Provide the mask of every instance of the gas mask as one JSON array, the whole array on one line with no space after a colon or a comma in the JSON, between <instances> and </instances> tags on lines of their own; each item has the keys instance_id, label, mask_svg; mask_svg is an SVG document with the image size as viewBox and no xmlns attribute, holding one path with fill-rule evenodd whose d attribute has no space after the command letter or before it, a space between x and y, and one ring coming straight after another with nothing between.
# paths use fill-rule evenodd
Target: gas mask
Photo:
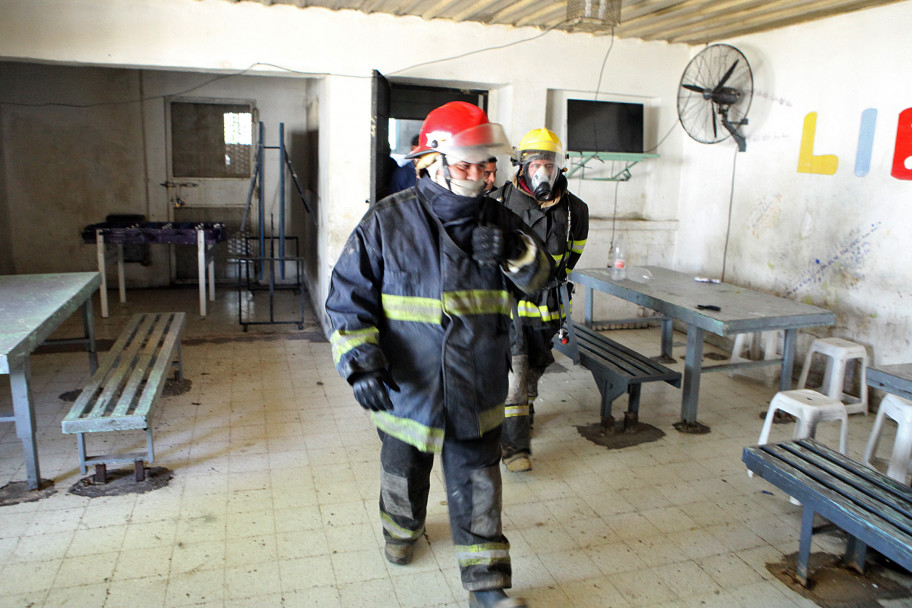
<instances>
[{"instance_id":1,"label":"gas mask","mask_svg":"<svg viewBox=\"0 0 912 608\"><path fill-rule=\"evenodd\" d=\"M536 163L527 163L524 172L526 183L535 198L538 202L545 202L550 200L553 195L553 187L560 172L560 168L556 165L552 163Z\"/></svg>"},{"instance_id":2,"label":"gas mask","mask_svg":"<svg viewBox=\"0 0 912 608\"><path fill-rule=\"evenodd\" d=\"M529 186L536 200L540 202L548 201L552 196L552 176L545 166L540 166L536 172L530 176ZM556 170L552 173L556 173Z\"/></svg>"}]
</instances>

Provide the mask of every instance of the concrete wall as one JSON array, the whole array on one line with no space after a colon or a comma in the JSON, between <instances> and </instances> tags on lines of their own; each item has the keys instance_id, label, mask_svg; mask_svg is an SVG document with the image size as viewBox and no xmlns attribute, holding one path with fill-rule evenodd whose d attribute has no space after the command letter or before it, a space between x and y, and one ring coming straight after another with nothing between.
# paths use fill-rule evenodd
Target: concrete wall
<instances>
[{"instance_id":1,"label":"concrete wall","mask_svg":"<svg viewBox=\"0 0 912 608\"><path fill-rule=\"evenodd\" d=\"M319 154L314 201L318 217L311 290L315 305L321 309L330 270L347 236L365 210L369 191L370 125L370 74L374 67L394 81L449 86L468 86L491 90L489 109L492 119L501 122L514 142L530 129L546 125L563 135L566 128L548 111L551 91L571 91L594 97L606 51L611 50L599 88L599 100L612 95L632 95L648 100L656 108L650 133L663 131L675 122L674 97L679 72L689 55L687 46L617 40L612 47L610 37L496 27L318 9L206 0L135 1L112 3L101 0L16 0L0 4L0 59L186 72L203 71L226 76L212 85L235 82L237 74L317 79L287 110L316 115ZM619 206L621 217L675 219L681 138L673 134L660 151L670 162L660 171L654 163L634 175L634 190L619 190ZM573 183L590 203L594 217L614 217L614 186L601 182ZM668 263L674 236L670 231L663 246L655 263ZM589 255L599 265L608 261L596 240ZM281 117L260 113L275 122L294 120L285 112ZM296 228L304 232L303 221L295 220ZM230 94L210 91L209 96Z\"/></svg>"},{"instance_id":2,"label":"concrete wall","mask_svg":"<svg viewBox=\"0 0 912 608\"><path fill-rule=\"evenodd\" d=\"M731 41L743 51L753 66L756 92L749 118L747 152L738 155L731 140L710 146L693 142L676 126L676 95L681 72L699 48L635 41L585 35L450 22L216 0L122 1L90 0L11 0L0 4L0 58L30 64L18 70L39 70L37 62L115 68L103 84L77 70L59 73L53 83L5 74L0 101L21 100L21 91L41 93L44 101L86 98L91 101L121 99L137 93L136 69L161 77L158 93L194 73L224 76L205 91L211 96L252 97L275 108L264 120L294 122L318 152L317 167L311 176L318 227L312 234L311 291L315 306L321 308L330 270L348 234L363 213L369 190L371 68L395 81L490 89L490 114L516 142L527 130L545 125L565 136L560 100L569 97L642 100L648 107L646 147L659 143L660 158L633 166L631 181L618 184L571 179L571 187L590 204L594 230L581 265L604 266L611 235L624 234L630 264L655 263L731 281L830 308L838 314L837 327L817 332L845 336L867 344L878 363L912 360L908 314L910 271L905 259L910 182L889 176L898 112L912 105L912 81L905 77L904 44L912 3L906 2ZM25 109L3 103L0 109L5 131L26 113L46 130L72 133L66 140L48 135L42 139L71 151L88 133L107 172L122 168L151 184L157 170L143 168L133 153L156 138L151 106L116 109L124 151L114 159L100 144L113 136L98 119L79 127L79 109ZM16 216L16 237L36 238L35 211L20 210L22 189L35 188L30 196L45 205L62 190L34 180L48 159L9 145L3 132L0 219ZM105 191L88 162L79 172L60 167L68 185L80 184L65 208L70 226L96 219L107 206L126 197L146 197L153 212L161 209L160 192L134 180L116 178L118 195ZM838 154L839 166L834 176L797 172L804 119L809 112L819 112L814 154ZM860 178L853 171L861 112L869 107L879 110L870 173ZM14 272L35 266L60 268L46 249L0 243L0 255L12 255ZM280 75L291 84L272 100L268 93ZM305 232L306 217L293 217L294 230Z\"/></svg>"},{"instance_id":3,"label":"concrete wall","mask_svg":"<svg viewBox=\"0 0 912 608\"><path fill-rule=\"evenodd\" d=\"M677 268L719 277L724 270L726 280L833 310L837 316L836 327L816 329L815 334L840 336L865 344L877 364L912 361L912 269L907 262L912 215L912 182L891 176L899 113L912 105L912 81L904 75L907 31L912 19L912 3L907 2L730 41L750 60L754 73L755 94L749 117L747 151L736 156L732 143L707 146L687 140L683 155L686 160L680 191L678 246L674 263ZM817 113L813 155L835 155L839 161L834 175L798 172L799 156L805 119L812 111ZM862 112L869 108L878 110L869 173L860 177L855 172ZM731 205L731 228L726 257L725 238ZM798 352L804 352L812 336L805 333Z\"/></svg>"},{"instance_id":4,"label":"concrete wall","mask_svg":"<svg viewBox=\"0 0 912 608\"><path fill-rule=\"evenodd\" d=\"M174 191L160 185L168 180L168 140L167 99L176 94L182 99L209 100L248 99L254 103L265 126L266 145L277 146L279 122L285 122L286 141L307 130L304 102L312 79L243 76L221 79L198 73L17 63L1 63L0 82L4 102L0 120L2 132L2 165L5 184L0 202L0 217L8 216L9 239L3 239L9 273L78 271L96 268L95 246L84 244L79 236L83 226L103 221L108 214L139 214L151 221L195 221L231 218L237 226L244 211L250 180L181 179L198 185L181 191L184 207L174 208ZM168 247L151 247L152 265L127 264L126 268L131 286L161 286L174 278ZM278 151L268 152L265 176L267 215L276 211L278 196ZM195 248L181 248L180 255L188 258L195 278ZM249 228L256 228L256 208L254 200ZM287 195L286 206L299 203Z\"/></svg>"}]
</instances>

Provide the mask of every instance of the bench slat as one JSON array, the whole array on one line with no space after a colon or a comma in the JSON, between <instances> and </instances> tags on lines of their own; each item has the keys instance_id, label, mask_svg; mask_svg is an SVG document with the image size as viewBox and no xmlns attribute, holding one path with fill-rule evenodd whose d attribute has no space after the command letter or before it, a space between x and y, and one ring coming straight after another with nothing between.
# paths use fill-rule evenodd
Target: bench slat
<instances>
[{"instance_id":1,"label":"bench slat","mask_svg":"<svg viewBox=\"0 0 912 608\"><path fill-rule=\"evenodd\" d=\"M105 356L86 387L82 391L66 416L63 422L82 418L85 414L85 410L89 402L103 385L109 371L118 361L117 357ZM125 328L108 352L117 353L122 351L127 341L131 339L137 326L142 319L138 315L131 318Z\"/></svg>"},{"instance_id":2,"label":"bench slat","mask_svg":"<svg viewBox=\"0 0 912 608\"><path fill-rule=\"evenodd\" d=\"M830 462L809 450L799 446L776 446L776 454L781 456L782 452L789 452L797 457L791 462L795 467L825 486L840 494L852 502L860 509L866 509L876 517L882 517L908 534L912 536L912 518L906 506L906 512L900 507L899 509L878 497L877 492L869 493L870 485L860 478L852 468L848 469Z\"/></svg>"},{"instance_id":3,"label":"bench slat","mask_svg":"<svg viewBox=\"0 0 912 608\"><path fill-rule=\"evenodd\" d=\"M148 327L152 321L151 317L145 316L130 337L129 341L121 351L109 351L110 355L116 358L118 363L112 374L104 380L104 389L91 410L85 418L95 418L104 417L112 405L112 401L121 390L123 378L133 368L135 355L141 345L141 339L137 341L137 336L143 336L148 331Z\"/></svg>"},{"instance_id":4,"label":"bench slat","mask_svg":"<svg viewBox=\"0 0 912 608\"><path fill-rule=\"evenodd\" d=\"M882 518L876 517L865 509L859 508L854 502L825 486L792 465L788 460L796 457L786 450L773 451L776 446L768 445L744 448L742 459L751 471L802 502L806 508L810 508L848 533L892 559L907 569L912 570L912 536Z\"/></svg>"},{"instance_id":5,"label":"bench slat","mask_svg":"<svg viewBox=\"0 0 912 608\"><path fill-rule=\"evenodd\" d=\"M161 339L169 320L170 315L155 315L154 324L143 337L145 345L141 354L136 358L132 373L124 388L117 405L113 411L112 416L122 416L128 413L135 404L135 398L137 390L149 371L150 363L158 350ZM150 377L147 385L154 380ZM138 344L143 340L136 340Z\"/></svg>"},{"instance_id":6,"label":"bench slat","mask_svg":"<svg viewBox=\"0 0 912 608\"><path fill-rule=\"evenodd\" d=\"M639 353L596 332L584 326L574 325L581 357L585 354L600 360L603 365L609 366L618 373L628 377L628 382L665 381L674 384L675 381L680 382L680 373L671 370L651 360Z\"/></svg>"},{"instance_id":7,"label":"bench slat","mask_svg":"<svg viewBox=\"0 0 912 608\"><path fill-rule=\"evenodd\" d=\"M179 343L181 334L185 323L185 315L177 318L172 318L154 366L151 371L145 388L135 410L136 414L146 415L160 396L164 386L164 380L171 368L174 350Z\"/></svg>"},{"instance_id":8,"label":"bench slat","mask_svg":"<svg viewBox=\"0 0 912 608\"><path fill-rule=\"evenodd\" d=\"M890 495L889 499L899 505L904 505L907 509L912 503L912 487L901 483L853 460L816 442L805 439L794 442L799 445L830 461L855 471L858 476L877 488L884 490Z\"/></svg>"},{"instance_id":9,"label":"bench slat","mask_svg":"<svg viewBox=\"0 0 912 608\"><path fill-rule=\"evenodd\" d=\"M181 333L185 323L185 313L150 313L134 315L103 360L99 368L62 422L63 433L79 433L100 431L145 429L148 425L148 415L161 393L174 357L175 348L179 348Z\"/></svg>"}]
</instances>

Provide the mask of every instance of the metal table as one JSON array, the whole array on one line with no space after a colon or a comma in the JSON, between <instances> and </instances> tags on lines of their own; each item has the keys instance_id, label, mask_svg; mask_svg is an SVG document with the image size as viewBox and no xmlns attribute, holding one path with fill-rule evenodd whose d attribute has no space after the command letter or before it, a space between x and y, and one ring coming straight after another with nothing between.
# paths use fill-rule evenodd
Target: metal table
<instances>
[{"instance_id":1,"label":"metal table","mask_svg":"<svg viewBox=\"0 0 912 608\"><path fill-rule=\"evenodd\" d=\"M666 359L672 356L672 321L676 319L688 324L688 332L682 393L681 421L673 425L681 432L705 433L710 429L697 421L700 380L702 371L719 371L751 366L781 363L780 390L790 390L794 363L797 329L807 327L833 325L836 314L827 310L729 284L698 282L693 275L654 266L646 266L652 277L641 282L627 279L615 281L610 278L610 270L601 268L573 270L569 280L586 287L586 323L592 325L593 290L601 291L656 311L665 317L662 323L662 354ZM709 366L702 366L704 332L708 331L721 336L783 329L785 334L782 359ZM716 306L719 310L702 309L697 306Z\"/></svg>"},{"instance_id":2,"label":"metal table","mask_svg":"<svg viewBox=\"0 0 912 608\"><path fill-rule=\"evenodd\" d=\"M912 400L912 363L905 363L875 367L868 367L866 374L866 381L869 386L895 394L908 400Z\"/></svg>"},{"instance_id":3,"label":"metal table","mask_svg":"<svg viewBox=\"0 0 912 608\"><path fill-rule=\"evenodd\" d=\"M124 244L165 244L196 245L198 254L198 274L200 313L201 317L206 317L207 313L206 297L208 268L208 292L210 301L215 301L215 275L212 251L216 244L229 238L224 224L216 222L140 222L136 223L122 222L104 222L86 226L82 232L83 242L89 244L96 244L96 255L102 282L100 293L101 317L108 318L107 285L105 269L107 261L111 254L116 255L120 303L126 303L123 250ZM106 249L106 245L115 245L116 249L110 252Z\"/></svg>"},{"instance_id":4,"label":"metal table","mask_svg":"<svg viewBox=\"0 0 912 608\"><path fill-rule=\"evenodd\" d=\"M0 276L0 373L10 375L13 409L13 416L0 416L0 422L15 422L17 435L23 442L27 478L29 489L38 489L40 485L40 473L35 435L35 414L30 385L30 354L43 343L85 343L88 350L91 374L97 369L97 361L91 296L101 283L101 275L97 272L20 275ZM48 336L66 320L81 305L83 310L84 337L72 339L47 340Z\"/></svg>"}]
</instances>

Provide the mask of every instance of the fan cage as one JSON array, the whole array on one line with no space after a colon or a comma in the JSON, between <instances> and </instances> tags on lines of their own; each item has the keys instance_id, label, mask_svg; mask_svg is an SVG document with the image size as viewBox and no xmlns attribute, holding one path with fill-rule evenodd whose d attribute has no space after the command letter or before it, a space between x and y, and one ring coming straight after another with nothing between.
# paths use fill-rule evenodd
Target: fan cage
<instances>
[{"instance_id":1,"label":"fan cage","mask_svg":"<svg viewBox=\"0 0 912 608\"><path fill-rule=\"evenodd\" d=\"M567 0L567 24L574 29L592 31L604 31L612 28L620 24L620 20L622 0Z\"/></svg>"}]
</instances>

